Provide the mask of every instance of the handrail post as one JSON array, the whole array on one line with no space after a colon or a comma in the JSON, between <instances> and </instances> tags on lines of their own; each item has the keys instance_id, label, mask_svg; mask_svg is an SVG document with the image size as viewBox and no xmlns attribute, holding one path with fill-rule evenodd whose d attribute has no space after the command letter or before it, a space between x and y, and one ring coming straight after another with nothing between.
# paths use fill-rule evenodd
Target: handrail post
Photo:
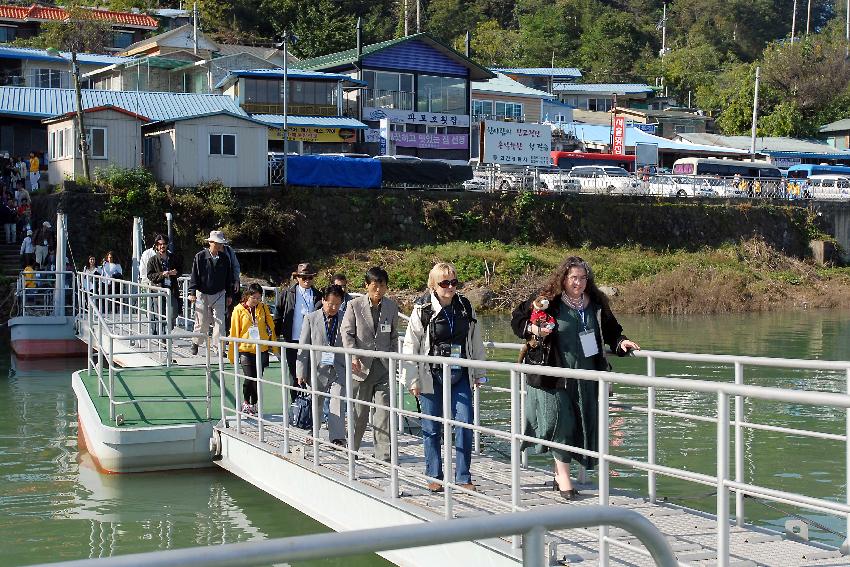
<instances>
[{"instance_id":1,"label":"handrail post","mask_svg":"<svg viewBox=\"0 0 850 567\"><path fill-rule=\"evenodd\" d=\"M233 394L236 419L236 430L237 434L242 434L242 404L240 404L241 390L239 387L239 377L241 373L244 379L245 373L240 358L237 353L239 352L238 347L240 343L234 343L235 353L233 366L234 374L234 390ZM206 338L207 353L209 353L209 337Z\"/></svg>"},{"instance_id":2,"label":"handrail post","mask_svg":"<svg viewBox=\"0 0 850 567\"><path fill-rule=\"evenodd\" d=\"M309 350L310 362L310 372L311 376L309 388L311 403L312 429L313 463L315 467L319 467L319 453L321 418L323 412L320 409L320 403L323 408L324 402L324 398L319 398L317 385L318 377L318 373L316 367L316 359L322 357L319 351Z\"/></svg>"},{"instance_id":3,"label":"handrail post","mask_svg":"<svg viewBox=\"0 0 850 567\"><path fill-rule=\"evenodd\" d=\"M103 363L104 359L103 330L103 322L102 317L98 317L98 380L100 385L99 388L99 396L103 396Z\"/></svg>"},{"instance_id":4,"label":"handrail post","mask_svg":"<svg viewBox=\"0 0 850 567\"><path fill-rule=\"evenodd\" d=\"M107 363L109 367L108 372L109 388L108 386L109 396L110 420L113 424L115 420L114 389L114 366L113 362L114 344L114 340L112 334L108 334L109 342L109 352L107 358Z\"/></svg>"},{"instance_id":5,"label":"handrail post","mask_svg":"<svg viewBox=\"0 0 850 567\"><path fill-rule=\"evenodd\" d=\"M510 375L510 382L511 396L510 400L511 416L510 426L511 436L511 494L512 512L517 511L520 505L520 442L517 436L520 434L520 411L519 378L518 374L515 370L511 370ZM519 536L512 536L512 546L514 550L518 549L520 545Z\"/></svg>"},{"instance_id":6,"label":"handrail post","mask_svg":"<svg viewBox=\"0 0 850 567\"><path fill-rule=\"evenodd\" d=\"M284 348L280 346L279 355L281 373L282 416L283 436L282 450L285 457L289 452L289 416L290 412L289 395L289 391L287 387L287 375L288 377L287 365Z\"/></svg>"},{"instance_id":7,"label":"handrail post","mask_svg":"<svg viewBox=\"0 0 850 567\"><path fill-rule=\"evenodd\" d=\"M609 463L607 459L609 451L610 436L609 425L609 383L601 380L598 384L598 450L599 454L598 473L598 498L600 506L609 506ZM599 529L599 556L598 565L605 567L609 566L609 544L608 540L609 530L608 525L600 524Z\"/></svg>"},{"instance_id":8,"label":"handrail post","mask_svg":"<svg viewBox=\"0 0 850 567\"><path fill-rule=\"evenodd\" d=\"M846 498L845 502L850 506L850 407L846 411L846 419L845 432L846 436L845 447L845 481ZM850 554L850 515L846 515L846 531L848 538L842 544L841 549L842 553L846 555ZM850 366L846 370L846 391L850 396Z\"/></svg>"},{"instance_id":9,"label":"handrail post","mask_svg":"<svg viewBox=\"0 0 850 567\"><path fill-rule=\"evenodd\" d=\"M225 428L229 427L228 426L227 422L226 405L225 380L224 375L224 366L223 357L219 357L218 363L220 398L220 415Z\"/></svg>"},{"instance_id":10,"label":"handrail post","mask_svg":"<svg viewBox=\"0 0 850 567\"><path fill-rule=\"evenodd\" d=\"M345 366L346 372L345 376L346 406L346 420L348 469L348 478L351 483L355 480L355 465L353 448L354 442L354 425L352 389L352 357L349 353L345 353Z\"/></svg>"},{"instance_id":11,"label":"handrail post","mask_svg":"<svg viewBox=\"0 0 850 567\"><path fill-rule=\"evenodd\" d=\"M442 408L443 444L443 471L445 515L446 519L453 519L453 510L452 489L449 483L453 482L452 451L453 446L452 427L449 421L452 415L451 392L451 366L447 363L443 363L442 368Z\"/></svg>"},{"instance_id":12,"label":"handrail post","mask_svg":"<svg viewBox=\"0 0 850 567\"><path fill-rule=\"evenodd\" d=\"M656 391L655 387L651 386L647 388L647 463L655 466L657 457L656 430L655 409L656 411ZM655 504L657 496L657 484L656 473L650 470L647 474L648 490L649 501ZM647 376L651 378L656 377L656 360L650 355L647 359Z\"/></svg>"},{"instance_id":13,"label":"handrail post","mask_svg":"<svg viewBox=\"0 0 850 567\"><path fill-rule=\"evenodd\" d=\"M718 391L717 410L717 501L716 505L717 533L717 567L728 567L729 563L730 529L729 522L729 490L726 484L729 472L729 413L728 394Z\"/></svg>"},{"instance_id":14,"label":"handrail post","mask_svg":"<svg viewBox=\"0 0 850 567\"><path fill-rule=\"evenodd\" d=\"M87 355L88 359L87 366L87 375L91 377L91 372L93 364L93 351L94 333L91 307L89 304L90 300L86 303L87 307L86 311L87 315L88 336ZM102 395L102 392L99 387L98 395Z\"/></svg>"},{"instance_id":15,"label":"handrail post","mask_svg":"<svg viewBox=\"0 0 850 567\"><path fill-rule=\"evenodd\" d=\"M476 426L480 426L480 408L481 398L480 393L481 387L473 387L473 424ZM477 429L473 431L473 449L476 454L481 454L481 442L480 433Z\"/></svg>"},{"instance_id":16,"label":"handrail post","mask_svg":"<svg viewBox=\"0 0 850 567\"><path fill-rule=\"evenodd\" d=\"M524 567L545 567L548 565L547 558L545 551L545 538L546 530L541 526L536 526L523 534L522 541L522 562Z\"/></svg>"},{"instance_id":17,"label":"handrail post","mask_svg":"<svg viewBox=\"0 0 850 567\"><path fill-rule=\"evenodd\" d=\"M164 298L166 303L165 310L165 321L163 325L164 333L166 337L167 356L166 367L170 367L172 363L173 342L171 326L171 323L173 311L171 290L166 288Z\"/></svg>"},{"instance_id":18,"label":"handrail post","mask_svg":"<svg viewBox=\"0 0 850 567\"><path fill-rule=\"evenodd\" d=\"M527 375L524 373L520 373L520 430L522 430L526 421L526 404L527 382ZM526 449L521 451L521 464L522 468L527 468L528 464L528 449Z\"/></svg>"},{"instance_id":19,"label":"handrail post","mask_svg":"<svg viewBox=\"0 0 850 567\"><path fill-rule=\"evenodd\" d=\"M390 463L391 468L390 475L390 495L393 500L397 499L399 494L398 459L398 433L397 428L390 426L390 446L391 444ZM389 383L390 421L391 425L397 413L396 411L395 402L396 389L403 390L398 387L396 373L397 361L393 358L388 358L390 379Z\"/></svg>"},{"instance_id":20,"label":"handrail post","mask_svg":"<svg viewBox=\"0 0 850 567\"><path fill-rule=\"evenodd\" d=\"M744 449L743 430L742 423L745 419L744 410L744 398L741 396L735 396L735 427L734 431L735 437L735 480L739 483L744 483ZM745 511L744 494L740 491L736 489L735 498L735 503L736 525L740 527L744 526L745 520ZM744 386L743 366L742 362L735 362L735 384Z\"/></svg>"},{"instance_id":21,"label":"handrail post","mask_svg":"<svg viewBox=\"0 0 850 567\"><path fill-rule=\"evenodd\" d=\"M263 408L262 385L261 381L262 377L262 351L260 345L255 345L255 366L257 397L257 410L258 432L258 441L263 444L265 440L263 417ZM220 359L224 344L220 343L219 347ZM209 354L209 349L206 350Z\"/></svg>"}]
</instances>

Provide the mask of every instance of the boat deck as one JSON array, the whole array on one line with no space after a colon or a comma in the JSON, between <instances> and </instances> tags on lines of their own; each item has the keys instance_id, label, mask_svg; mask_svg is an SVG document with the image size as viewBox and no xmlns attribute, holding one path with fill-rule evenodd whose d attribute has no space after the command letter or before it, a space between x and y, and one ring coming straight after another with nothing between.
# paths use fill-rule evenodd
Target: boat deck
<instances>
[{"instance_id":1,"label":"boat deck","mask_svg":"<svg viewBox=\"0 0 850 567\"><path fill-rule=\"evenodd\" d=\"M708 567L717 564L715 520L713 516L666 503L651 503L646 499L629 492L611 490L610 505L631 509L646 517L665 534L678 558L684 564ZM390 476L388 466L362 460L357 460L355 488L383 495L383 505L405 509L426 522L444 518L444 496L427 491L422 480L404 473L413 470L424 473L424 458L421 438L399 433L400 498L394 500L389 497ZM779 534L751 526L741 528L732 526L729 566L742 567L848 566L850 560L836 551L805 542L788 539ZM453 517L470 517L508 512L511 495L510 464L491 455L474 455L471 469L473 480L479 492L503 501L504 505L494 504L473 496L454 492ZM348 479L348 457L345 449L322 443L319 469L313 468L312 445L306 444L309 432L289 427L290 460L333 482L351 486ZM565 501L552 489L552 473L530 468L521 470L521 503L527 509L550 505L573 506L594 505L598 503L595 485L578 485L583 498L570 502ZM594 529L551 532L547 537L553 557L562 564L589 567L598 564L598 532ZM283 441L283 431L279 414L269 413L264 418L278 424L265 424L263 444L258 442L256 418L242 418L242 432L239 436L229 418L229 428L218 428L222 435L245 438L255 446L253 450L281 454ZM611 565L635 567L655 565L650 558L629 548L643 549L638 540L623 530L611 529L610 534L628 547L610 545ZM369 455L372 445L368 430L361 450ZM327 441L327 432L322 429L322 437Z\"/></svg>"},{"instance_id":2,"label":"boat deck","mask_svg":"<svg viewBox=\"0 0 850 567\"><path fill-rule=\"evenodd\" d=\"M144 401L159 398L187 399L203 397L205 392L206 369L202 366L173 366L169 367L148 367L116 369L114 378L115 388L113 399L118 402L138 400L141 404L122 404L117 411L124 415L124 427L150 427L220 421L221 413L219 375L217 366L211 369L210 385L211 399L211 419L206 418L205 402L189 401L158 402ZM103 425L110 425L108 396L97 396L97 376L93 371L90 377L81 372L82 381ZM263 384L264 407L276 414L282 414L282 401L280 397L280 386ZM271 380L280 376L280 362L273 362L265 378ZM225 395L231 407L234 403L233 384L228 382L225 386Z\"/></svg>"}]
</instances>

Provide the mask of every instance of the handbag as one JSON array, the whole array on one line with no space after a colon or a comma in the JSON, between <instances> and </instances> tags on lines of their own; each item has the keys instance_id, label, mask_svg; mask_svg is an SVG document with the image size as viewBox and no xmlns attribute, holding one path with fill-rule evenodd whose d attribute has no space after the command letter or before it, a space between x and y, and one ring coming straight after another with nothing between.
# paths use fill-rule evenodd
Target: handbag
<instances>
[{"instance_id":1,"label":"handbag","mask_svg":"<svg viewBox=\"0 0 850 567\"><path fill-rule=\"evenodd\" d=\"M309 394L305 392L300 392L295 395L290 408L289 424L294 427L307 430L312 429L312 406Z\"/></svg>"}]
</instances>

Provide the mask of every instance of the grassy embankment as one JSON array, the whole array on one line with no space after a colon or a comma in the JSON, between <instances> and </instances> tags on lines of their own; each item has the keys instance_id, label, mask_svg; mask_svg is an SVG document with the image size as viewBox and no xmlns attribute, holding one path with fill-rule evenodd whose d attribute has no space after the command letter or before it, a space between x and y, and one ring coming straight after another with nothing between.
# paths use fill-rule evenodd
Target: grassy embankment
<instances>
[{"instance_id":1,"label":"grassy embankment","mask_svg":"<svg viewBox=\"0 0 850 567\"><path fill-rule=\"evenodd\" d=\"M438 260L451 261L457 266L460 279L466 283L464 292L480 301L485 309L509 310L542 284L554 267L567 255L578 254L591 264L599 284L607 287L618 312L685 314L702 314L796 308L850 307L850 268L820 267L783 255L757 238L738 244L692 252L676 250L657 251L635 246L572 249L554 246L509 245L497 242L476 243L460 242L403 249L378 249L366 252L353 252L319 260L319 285L326 285L330 273L343 272L349 276L353 291L361 287L360 276L369 265L383 265L390 274L392 292L406 304L424 289L430 267Z\"/></svg>"}]
</instances>

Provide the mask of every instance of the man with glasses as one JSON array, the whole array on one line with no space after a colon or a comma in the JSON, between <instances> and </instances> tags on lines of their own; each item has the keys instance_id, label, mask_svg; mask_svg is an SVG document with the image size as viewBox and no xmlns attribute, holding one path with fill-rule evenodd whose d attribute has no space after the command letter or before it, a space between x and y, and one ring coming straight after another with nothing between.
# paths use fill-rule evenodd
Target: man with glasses
<instances>
[{"instance_id":1,"label":"man with glasses","mask_svg":"<svg viewBox=\"0 0 850 567\"><path fill-rule=\"evenodd\" d=\"M299 343L303 321L305 316L319 308L322 303L322 293L313 287L314 280L317 273L311 263L300 263L292 275L297 282L280 295L276 309L275 328L279 330L281 340L285 342ZM290 379L290 385L294 383L297 349L286 348L285 353Z\"/></svg>"}]
</instances>

